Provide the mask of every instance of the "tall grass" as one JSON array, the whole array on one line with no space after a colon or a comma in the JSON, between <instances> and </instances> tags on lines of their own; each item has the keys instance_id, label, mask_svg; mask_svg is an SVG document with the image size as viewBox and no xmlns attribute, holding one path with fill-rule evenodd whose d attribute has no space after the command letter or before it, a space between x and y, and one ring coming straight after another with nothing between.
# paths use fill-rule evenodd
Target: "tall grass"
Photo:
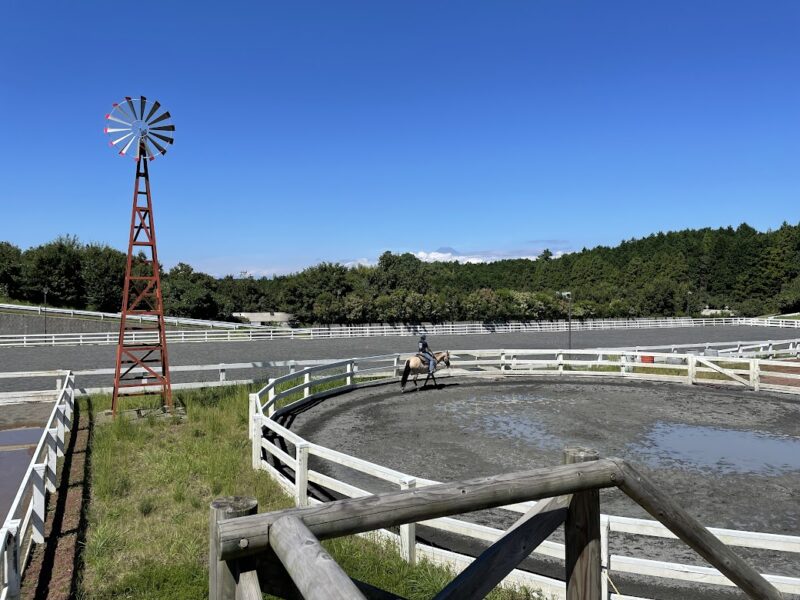
<instances>
[{"instance_id":1,"label":"tall grass","mask_svg":"<svg viewBox=\"0 0 800 600\"><path fill-rule=\"evenodd\" d=\"M207 597L208 578L207 567L209 504L214 498L227 495L255 495L261 512L292 507L292 501L266 473L252 470L250 462L250 444L247 437L248 387L235 387L176 393L176 403L186 406L186 418L150 416L133 421L123 418L95 426L91 442L91 500L83 559L84 569L79 575L78 597L84 600L112 598L181 600ZM430 598L453 577L452 572L424 561L415 567L408 566L390 544L349 537L325 542L327 549L352 577L412 599ZM527 590L496 590L490 598L503 600L541 598L538 594ZM100 396L91 402L95 410L107 409L110 399Z\"/></svg>"}]
</instances>

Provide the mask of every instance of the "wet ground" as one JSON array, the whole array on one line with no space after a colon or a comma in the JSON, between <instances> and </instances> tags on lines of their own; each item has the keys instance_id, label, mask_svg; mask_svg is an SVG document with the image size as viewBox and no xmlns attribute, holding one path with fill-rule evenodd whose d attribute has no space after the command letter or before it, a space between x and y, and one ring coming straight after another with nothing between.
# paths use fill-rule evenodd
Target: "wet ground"
<instances>
[{"instance_id":1,"label":"wet ground","mask_svg":"<svg viewBox=\"0 0 800 600\"><path fill-rule=\"evenodd\" d=\"M26 403L0 406L0 523L4 519L13 501L22 478L30 462L34 450L43 432L43 428L53 408L53 403L48 402Z\"/></svg>"},{"instance_id":2,"label":"wet ground","mask_svg":"<svg viewBox=\"0 0 800 600\"><path fill-rule=\"evenodd\" d=\"M676 384L611 381L530 378L505 382L443 378L441 388L401 395L395 385L364 389L331 399L296 416L292 429L314 442L420 477L448 481L560 464L565 446L584 446L596 449L603 456L618 456L639 465L660 487L706 526L795 535L800 534L800 397ZM612 553L703 565L707 563L680 542L611 534ZM800 577L800 560L797 555L737 549L762 572ZM601 511L608 514L652 518L616 489L601 492ZM324 467L328 472L370 490L389 489L372 478L341 468ZM495 510L467 516L478 522L507 527L516 517ZM730 597L692 590L657 597ZM630 581L627 594L642 594L641 582Z\"/></svg>"}]
</instances>

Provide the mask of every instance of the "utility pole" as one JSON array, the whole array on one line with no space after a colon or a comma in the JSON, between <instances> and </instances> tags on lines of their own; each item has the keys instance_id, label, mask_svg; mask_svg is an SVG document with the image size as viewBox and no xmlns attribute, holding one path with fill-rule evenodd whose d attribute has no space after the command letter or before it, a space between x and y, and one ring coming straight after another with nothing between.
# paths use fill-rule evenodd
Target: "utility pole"
<instances>
[{"instance_id":1,"label":"utility pole","mask_svg":"<svg viewBox=\"0 0 800 600\"><path fill-rule=\"evenodd\" d=\"M571 350L571 326L572 304L572 291L562 291L558 293L562 297L568 299L568 349Z\"/></svg>"},{"instance_id":2,"label":"utility pole","mask_svg":"<svg viewBox=\"0 0 800 600\"><path fill-rule=\"evenodd\" d=\"M50 290L46 287L43 288L44 300L44 333L46 336L47 332L47 295L49 291Z\"/></svg>"}]
</instances>

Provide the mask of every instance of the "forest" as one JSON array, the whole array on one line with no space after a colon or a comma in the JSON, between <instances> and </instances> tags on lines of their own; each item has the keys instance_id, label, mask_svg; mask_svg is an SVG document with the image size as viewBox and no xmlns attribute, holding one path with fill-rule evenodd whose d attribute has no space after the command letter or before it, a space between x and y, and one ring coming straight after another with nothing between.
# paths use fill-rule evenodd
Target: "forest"
<instances>
[{"instance_id":1,"label":"forest","mask_svg":"<svg viewBox=\"0 0 800 600\"><path fill-rule=\"evenodd\" d=\"M718 229L707 228L654 234L610 247L600 246L554 257L547 249L535 260L515 259L487 263L423 262L411 254L383 253L375 266L348 267L335 263L321 263L294 274L262 278L207 275L182 262L162 273L165 311L169 315L233 321L233 312L276 310L294 313L298 324L477 321L546 320L565 318L568 303L558 292L571 291L573 318L695 315L706 306L731 309L743 316L800 311L800 225L784 224L776 230L761 232L746 224ZM0 298L41 305L45 287L49 306L116 312L120 310L125 261L125 254L104 244L86 244L68 234L42 245L23 250L9 242L0 242Z\"/></svg>"}]
</instances>

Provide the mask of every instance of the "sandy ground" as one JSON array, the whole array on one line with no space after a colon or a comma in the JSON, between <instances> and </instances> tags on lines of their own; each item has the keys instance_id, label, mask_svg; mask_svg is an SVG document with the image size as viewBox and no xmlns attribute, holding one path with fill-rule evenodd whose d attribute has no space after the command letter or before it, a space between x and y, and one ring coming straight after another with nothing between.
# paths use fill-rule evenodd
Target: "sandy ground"
<instances>
[{"instance_id":1,"label":"sandy ground","mask_svg":"<svg viewBox=\"0 0 800 600\"><path fill-rule=\"evenodd\" d=\"M278 340L254 342L175 343L168 346L171 365L196 365L260 361L276 361L296 359L345 358L399 352L414 352L417 338L409 336L394 337L346 338L319 340ZM573 348L619 347L712 342L800 338L800 330L741 326L729 326L572 332ZM0 348L0 371L8 372L62 369L84 370L114 367L115 346L75 346L68 347ZM567 332L553 333L524 333L457 336L434 336L429 340L434 350L495 348L563 348L567 346ZM43 379L0 379L0 391L44 389L54 388L54 377ZM101 377L82 377L77 384L82 387L112 386L112 376ZM229 371L228 379L276 376L268 370ZM175 374L175 382L219 378L216 372Z\"/></svg>"},{"instance_id":2,"label":"sandy ground","mask_svg":"<svg viewBox=\"0 0 800 600\"><path fill-rule=\"evenodd\" d=\"M397 385L364 389L331 399L295 416L292 429L314 442L417 476L447 481L561 464L563 447L582 446L597 449L602 456L618 456L639 465L658 485L706 526L796 535L800 532L800 399L791 396L674 384L546 378L508 382L444 379L439 389L400 394ZM704 565L704 561L680 542L612 534L611 553ZM794 555L738 549L763 572L800 577L800 563ZM650 518L639 506L615 489L601 493L601 510L606 514ZM325 471L373 491L391 489L374 479L343 468L317 465ZM516 517L501 511L487 511L467 516L479 523L508 526ZM660 591L658 597L738 597L694 588L673 588L670 592ZM622 593L651 595L643 581L620 577L616 584L629 586ZM546 560L541 570L558 577Z\"/></svg>"}]
</instances>

